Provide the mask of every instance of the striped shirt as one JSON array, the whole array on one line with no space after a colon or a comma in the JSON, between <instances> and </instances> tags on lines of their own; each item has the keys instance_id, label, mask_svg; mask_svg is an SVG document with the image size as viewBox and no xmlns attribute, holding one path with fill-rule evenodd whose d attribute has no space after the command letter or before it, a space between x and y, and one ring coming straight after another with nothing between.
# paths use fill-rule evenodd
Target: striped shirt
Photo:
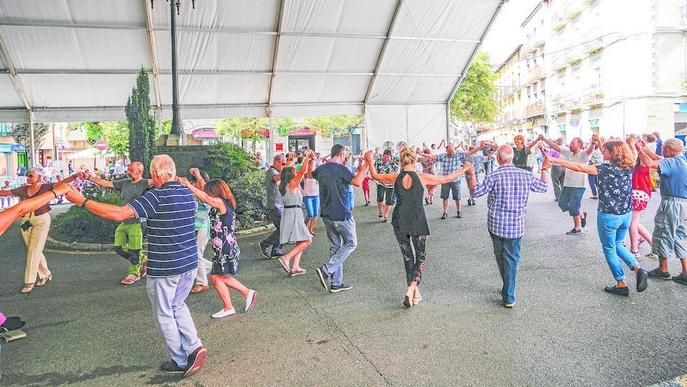
<instances>
[{"instance_id":1,"label":"striped shirt","mask_svg":"<svg viewBox=\"0 0 687 387\"><path fill-rule=\"evenodd\" d=\"M133 200L128 204L134 211L137 217L147 219L148 241L148 275L152 277L167 277L179 275L197 268L198 262L194 222L197 205L194 196L190 190L177 182L167 182L160 188L151 189L142 196Z\"/></svg>"},{"instance_id":2,"label":"striped shirt","mask_svg":"<svg viewBox=\"0 0 687 387\"><path fill-rule=\"evenodd\" d=\"M512 239L522 238L524 232L524 223L527 203L530 191L543 193L547 191L548 186L546 182L536 177L529 171L517 168L512 164L504 164L492 173L486 176L483 182L475 186L472 195L478 197L488 194L488 219L487 226L489 232L503 238Z\"/></svg>"}]
</instances>

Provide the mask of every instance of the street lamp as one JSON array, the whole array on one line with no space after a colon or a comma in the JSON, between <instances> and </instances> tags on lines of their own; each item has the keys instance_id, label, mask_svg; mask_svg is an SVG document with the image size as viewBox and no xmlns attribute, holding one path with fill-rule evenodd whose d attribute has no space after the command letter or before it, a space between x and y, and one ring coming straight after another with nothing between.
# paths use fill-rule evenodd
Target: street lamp
<instances>
[{"instance_id":1,"label":"street lamp","mask_svg":"<svg viewBox=\"0 0 687 387\"><path fill-rule=\"evenodd\" d=\"M179 14L181 5L181 0L167 0L170 6L170 19L172 67L172 88L173 92L172 111L173 115L172 122L172 128L169 134L179 136L180 142L182 138L182 130L180 122L181 121L179 108L178 77L176 39L176 16ZM150 0L151 4L151 9L154 9L154 0ZM193 9L195 9L195 0L191 0Z\"/></svg>"}]
</instances>

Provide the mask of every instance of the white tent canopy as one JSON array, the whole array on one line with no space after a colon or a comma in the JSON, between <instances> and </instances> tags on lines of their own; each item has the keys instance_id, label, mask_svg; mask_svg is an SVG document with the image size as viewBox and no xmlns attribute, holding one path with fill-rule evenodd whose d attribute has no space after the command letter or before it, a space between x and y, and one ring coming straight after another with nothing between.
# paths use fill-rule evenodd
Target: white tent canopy
<instances>
[{"instance_id":1,"label":"white tent canopy","mask_svg":"<svg viewBox=\"0 0 687 387\"><path fill-rule=\"evenodd\" d=\"M326 114L366 114L368 140L377 144L378 138L408 140L422 132L444 138L447 132L447 105L504 0L196 0L196 9L191 8L191 0L184 0L177 21L177 35L181 113L183 119L206 118L321 115ZM171 76L170 9L166 0L155 0L151 10L149 0L0 0L0 122L28 121L30 111L35 121L124 120L124 106L141 66L151 71L151 99L160 120L171 117Z\"/></svg>"}]
</instances>

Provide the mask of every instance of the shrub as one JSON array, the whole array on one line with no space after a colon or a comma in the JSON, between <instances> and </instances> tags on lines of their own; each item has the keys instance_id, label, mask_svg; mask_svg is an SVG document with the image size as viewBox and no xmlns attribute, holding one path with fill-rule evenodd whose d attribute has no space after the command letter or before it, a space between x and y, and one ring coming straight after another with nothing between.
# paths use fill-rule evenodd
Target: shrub
<instances>
[{"instance_id":1,"label":"shrub","mask_svg":"<svg viewBox=\"0 0 687 387\"><path fill-rule=\"evenodd\" d=\"M266 214L264 206L266 191L264 182L265 178L265 173L256 162L244 149L234 144L220 143L210 149L203 163L204 170L213 178L220 178L229 184L238 202L237 215L237 220L242 228L252 228L256 223L264 222Z\"/></svg>"},{"instance_id":2,"label":"shrub","mask_svg":"<svg viewBox=\"0 0 687 387\"><path fill-rule=\"evenodd\" d=\"M114 235L114 231L119 223L100 218L77 206L72 206L67 212L57 215L52 221L50 235L57 240L70 243L72 242L93 243L112 243ZM83 187L82 193L85 197L102 202L119 205L120 201L120 197L117 191L110 189L104 189L95 185Z\"/></svg>"}]
</instances>

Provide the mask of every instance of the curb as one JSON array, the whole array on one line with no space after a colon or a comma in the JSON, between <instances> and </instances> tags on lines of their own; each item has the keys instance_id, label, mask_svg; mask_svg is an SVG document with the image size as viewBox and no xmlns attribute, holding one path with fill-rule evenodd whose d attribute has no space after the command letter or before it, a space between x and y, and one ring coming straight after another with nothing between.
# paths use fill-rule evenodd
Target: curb
<instances>
[{"instance_id":1,"label":"curb","mask_svg":"<svg viewBox=\"0 0 687 387\"><path fill-rule=\"evenodd\" d=\"M47 239L46 244L48 248L59 251L61 250L66 251L103 252L111 252L114 248L114 244L85 243L73 242L71 243L60 241L48 236ZM237 237L247 237L268 232L275 228L271 223L266 225L263 225L253 228L236 232Z\"/></svg>"}]
</instances>

